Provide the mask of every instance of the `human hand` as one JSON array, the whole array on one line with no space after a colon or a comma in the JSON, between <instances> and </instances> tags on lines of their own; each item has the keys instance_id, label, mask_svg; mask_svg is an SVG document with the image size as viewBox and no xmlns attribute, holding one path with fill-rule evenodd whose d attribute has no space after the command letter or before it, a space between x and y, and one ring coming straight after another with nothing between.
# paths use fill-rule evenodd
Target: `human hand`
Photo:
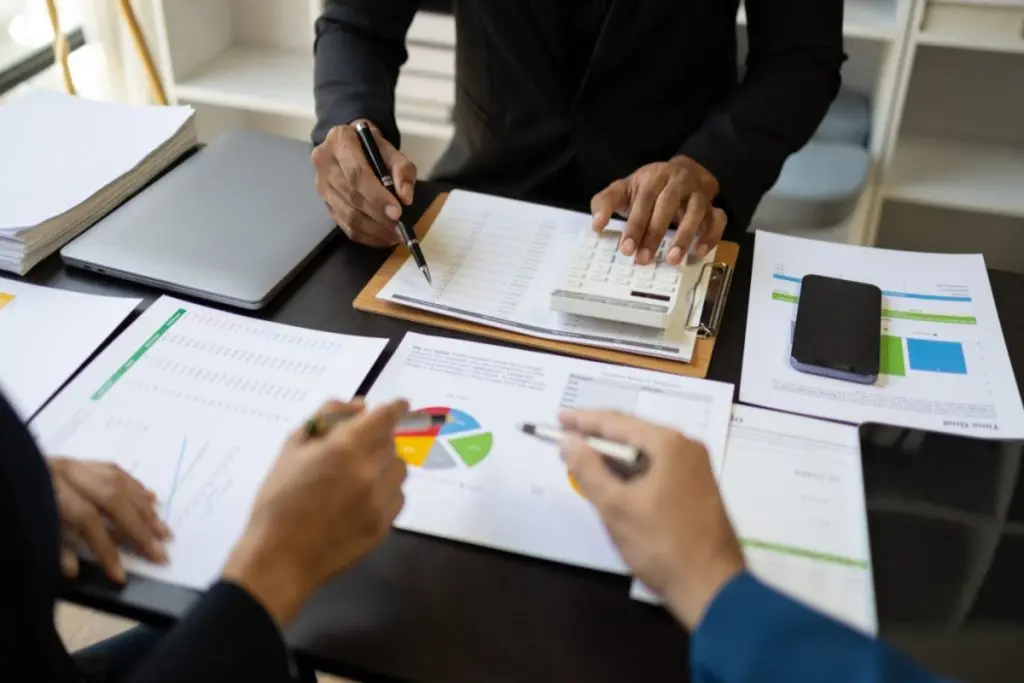
<instances>
[{"instance_id":1,"label":"human hand","mask_svg":"<svg viewBox=\"0 0 1024 683\"><path fill-rule=\"evenodd\" d=\"M167 559L162 543L170 537L169 529L158 517L156 496L114 463L82 461L60 457L47 458L62 526L61 569L66 578L76 578L80 567L75 547L78 542L85 544L110 579L118 583L125 583L126 576L118 554L117 541L127 542L144 557L154 562L165 563Z\"/></svg>"},{"instance_id":2,"label":"human hand","mask_svg":"<svg viewBox=\"0 0 1024 683\"><path fill-rule=\"evenodd\" d=\"M719 192L718 181L705 169L689 157L677 156L669 161L652 163L642 167L626 178L618 179L592 198L591 205L594 232L603 231L614 213L629 217L620 242L621 252L627 256L635 255L637 264L646 265L652 262L671 223L677 223L676 234L666 254L666 260L673 265L681 264L695 235L700 235L693 247L693 257L703 258L721 239L726 223L725 212L711 204Z\"/></svg>"},{"instance_id":3,"label":"human hand","mask_svg":"<svg viewBox=\"0 0 1024 683\"><path fill-rule=\"evenodd\" d=\"M578 435L570 435L562 445L564 458L581 491L597 509L612 538L634 575L663 597L679 621L690 630L694 629L717 592L745 566L739 543L724 508L705 447L675 431L632 417L608 411L567 412L560 419L566 429L630 444L644 450L650 459L650 468L636 479L624 480L613 474L600 457Z\"/></svg>"},{"instance_id":4,"label":"human hand","mask_svg":"<svg viewBox=\"0 0 1024 683\"><path fill-rule=\"evenodd\" d=\"M358 243L378 247L394 246L401 241L395 225L402 213L402 204L408 205L412 202L417 173L415 165L384 138L378 129L368 121L382 156L395 182L401 203L383 186L365 156L355 128L357 121L349 125L336 126L330 130L324 141L312 151L312 161L316 170L316 189L325 202L331 217L350 239Z\"/></svg>"},{"instance_id":5,"label":"human hand","mask_svg":"<svg viewBox=\"0 0 1024 683\"><path fill-rule=\"evenodd\" d=\"M406 475L406 465L396 454L393 434L399 420L408 412L408 403L397 401L367 412L360 403L346 404L331 402L321 408L321 416L341 411L355 414L352 418L333 427L324 437L311 437L301 428L290 437L256 498L247 529L228 560L222 575L247 589L282 626L291 621L307 598L330 577L350 566L382 541L405 502L401 487Z\"/></svg>"}]
</instances>

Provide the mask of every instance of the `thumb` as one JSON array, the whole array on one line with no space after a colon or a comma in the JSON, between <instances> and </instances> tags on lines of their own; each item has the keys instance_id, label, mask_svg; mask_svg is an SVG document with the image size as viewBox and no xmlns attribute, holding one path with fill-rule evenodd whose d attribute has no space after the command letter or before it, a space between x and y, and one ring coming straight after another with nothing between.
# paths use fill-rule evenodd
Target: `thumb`
<instances>
[{"instance_id":1,"label":"thumb","mask_svg":"<svg viewBox=\"0 0 1024 683\"><path fill-rule=\"evenodd\" d=\"M584 496L600 510L615 490L621 483L605 464L602 457L577 435L570 433L565 436L560 445L563 456L570 473L576 481Z\"/></svg>"},{"instance_id":2,"label":"thumb","mask_svg":"<svg viewBox=\"0 0 1024 683\"><path fill-rule=\"evenodd\" d=\"M629 185L627 179L621 179L614 182L591 199L592 229L596 232L602 231L607 225L614 213L626 213L629 209Z\"/></svg>"},{"instance_id":3,"label":"thumb","mask_svg":"<svg viewBox=\"0 0 1024 683\"><path fill-rule=\"evenodd\" d=\"M395 183L398 196L406 206L413 202L414 188L417 178L417 168L410 160L381 135L375 132L381 153Z\"/></svg>"}]
</instances>

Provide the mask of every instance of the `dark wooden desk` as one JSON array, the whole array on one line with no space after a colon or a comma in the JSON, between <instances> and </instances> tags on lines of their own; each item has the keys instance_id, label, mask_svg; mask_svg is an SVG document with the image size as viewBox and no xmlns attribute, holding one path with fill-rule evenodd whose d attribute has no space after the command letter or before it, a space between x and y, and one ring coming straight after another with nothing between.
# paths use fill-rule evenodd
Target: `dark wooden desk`
<instances>
[{"instance_id":1,"label":"dark wooden desk","mask_svg":"<svg viewBox=\"0 0 1024 683\"><path fill-rule=\"evenodd\" d=\"M320 590L288 631L289 642L319 669L365 681L405 681L419 683L586 681L682 681L687 679L687 637L661 610L636 603L627 598L629 580L398 531L359 565ZM391 338L387 356L407 330L443 334L438 330L357 312L351 308L352 299L384 260L385 253L352 245L340 237L329 246L262 316L276 321L314 329ZM77 602L151 623L166 623L180 616L197 597L192 591L136 577L120 592L98 579L81 581L66 597ZM752 253L752 238L744 237L731 296L708 376L739 385ZM140 296L151 302L159 292L65 268L52 258L26 278L31 282L85 292ZM1017 312L1024 297L1024 277L992 271L991 278L1012 357L1024 359L1024 324ZM407 218L418 216L442 188L426 183L417 186L417 201ZM984 639L986 665L1020 647L997 647ZM934 659L943 670L950 668L945 645ZM1021 616L1017 616L1010 630L1021 636ZM1018 576L1024 576L1024 554L1018 558ZM929 650L914 654L931 663Z\"/></svg>"}]
</instances>

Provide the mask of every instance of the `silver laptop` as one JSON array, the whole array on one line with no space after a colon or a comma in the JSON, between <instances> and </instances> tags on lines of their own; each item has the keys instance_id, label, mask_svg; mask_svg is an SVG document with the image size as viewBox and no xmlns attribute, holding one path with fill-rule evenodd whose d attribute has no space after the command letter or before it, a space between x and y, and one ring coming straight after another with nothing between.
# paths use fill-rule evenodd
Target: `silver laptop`
<instances>
[{"instance_id":1,"label":"silver laptop","mask_svg":"<svg viewBox=\"0 0 1024 683\"><path fill-rule=\"evenodd\" d=\"M310 144L247 130L227 133L191 156L61 250L64 263L210 301L250 309L261 309L314 254L335 229L315 188Z\"/></svg>"}]
</instances>

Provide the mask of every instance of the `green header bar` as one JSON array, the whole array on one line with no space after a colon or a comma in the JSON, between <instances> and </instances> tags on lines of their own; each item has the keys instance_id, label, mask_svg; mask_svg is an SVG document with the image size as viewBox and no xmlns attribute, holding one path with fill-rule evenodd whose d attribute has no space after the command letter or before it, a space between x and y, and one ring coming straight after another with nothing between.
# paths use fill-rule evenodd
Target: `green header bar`
<instances>
[{"instance_id":1,"label":"green header bar","mask_svg":"<svg viewBox=\"0 0 1024 683\"><path fill-rule=\"evenodd\" d=\"M802 557L818 561L870 570L870 564L864 560L858 560L841 556L775 543L754 539L740 539L741 546L757 548L787 555Z\"/></svg>"},{"instance_id":2,"label":"green header bar","mask_svg":"<svg viewBox=\"0 0 1024 683\"><path fill-rule=\"evenodd\" d=\"M169 319L162 324L140 348L136 350L134 354L91 396L91 400L96 401L100 400L166 332L186 313L186 309L178 309Z\"/></svg>"},{"instance_id":3,"label":"green header bar","mask_svg":"<svg viewBox=\"0 0 1024 683\"><path fill-rule=\"evenodd\" d=\"M924 322L955 324L966 324L973 325L978 323L974 316L964 316L901 311L889 309L882 309L882 318L910 320ZM794 304L799 303L799 296L779 291L773 291L771 299Z\"/></svg>"}]
</instances>

